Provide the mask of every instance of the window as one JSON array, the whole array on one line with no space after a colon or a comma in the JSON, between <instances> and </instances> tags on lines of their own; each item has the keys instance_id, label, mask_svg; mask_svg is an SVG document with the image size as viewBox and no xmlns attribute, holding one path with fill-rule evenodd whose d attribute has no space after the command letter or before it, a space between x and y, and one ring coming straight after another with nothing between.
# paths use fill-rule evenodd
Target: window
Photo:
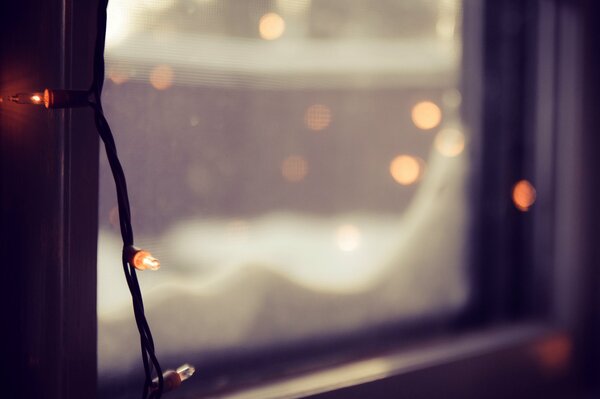
<instances>
[{"instance_id":1,"label":"window","mask_svg":"<svg viewBox=\"0 0 600 399\"><path fill-rule=\"evenodd\" d=\"M222 1L155 2L111 1L107 37L107 81L104 92L106 112L113 125L129 181L138 243L154 252L165 265L159 273L142 275L150 322L164 359L181 358L205 369L247 358L272 359L274 353L292 353L328 343L333 348L355 347L350 343L390 330L397 332L432 323L448 323L462 312L470 295L465 247L468 223L465 185L469 171L469 135L461 120L461 2L452 0L403 2L391 1L256 1L243 3ZM139 361L129 303L130 299L119 269L111 266L120 251L117 212L108 165L101 160L99 258L99 360L101 380L128 373Z\"/></svg>"},{"instance_id":2,"label":"window","mask_svg":"<svg viewBox=\"0 0 600 399\"><path fill-rule=\"evenodd\" d=\"M386 328L366 323L363 331L348 327L345 334L332 333L329 340L306 336L240 353L216 347L212 357L185 349L179 354L173 340L161 339L166 367L198 359L202 375L172 397L197 397L207 392L220 396L228 389L238 389L239 397L290 397L349 398L409 396L419 398L446 397L464 398L494 397L577 397L567 373L584 369L592 378L579 374L576 383L595 385L598 318L595 225L596 190L594 184L596 136L584 133L597 125L597 52L589 51L595 40L597 5L590 2L531 1L509 0L504 2L464 0L459 24L461 61L458 83L465 147L458 159L469 153L466 174L467 238L463 251L467 300L429 319L394 316ZM4 324L2 329L3 395L9 397L64 399L94 397L96 374L95 262L97 194L96 190L97 140L87 110L46 110L4 102L0 104L1 244L7 279L2 291ZM22 0L0 10L1 95L46 87L86 88L89 83L89 56L93 43L93 2ZM214 75L240 78L230 87L211 76L210 82L182 85L178 65L172 67L172 87L161 91L141 90L149 75L140 70L119 86L111 83L112 113L122 122L141 119L119 117L116 103L149 113L161 111L160 99L177 91L213 88L208 94L223 102L224 90L235 90L284 92L290 81L256 81L257 76L216 67ZM185 262L175 262L162 237L177 213L154 213L156 196L135 194L136 208L149 214L136 215L141 239L164 253L166 279L186 273ZM211 36L230 36L253 42L282 44L294 25L278 2L258 4L253 36L240 24L229 34L203 23ZM363 103L369 90L380 89L382 80L362 80L359 86L353 78L369 76L357 72L326 83L332 87L287 88L299 94L332 92L325 100ZM142 380L138 363L124 355L111 377L101 363L101 396L127 398L136 380ZM311 109L317 126L329 125L314 132L319 144L331 137L347 109L320 100L301 105L298 117L285 120L303 125L305 112L314 104L328 106L330 116L319 107ZM166 27L158 17L185 5L220 10L213 2L179 1L139 5L145 24ZM431 175L431 157L423 155L426 173L418 183L404 188L415 190L386 214L404 219ZM102 182L101 256L110 248L110 197L113 187ZM171 300L175 307L190 304L160 294L162 277L143 275L149 308ZM306 168L291 168L304 178L289 184L280 168L277 172L283 187L299 187L315 175L315 158L304 156ZM142 144L149 148L147 137L133 142L135 129L118 130L123 152ZM103 312L118 303L104 303L100 308L101 335L124 314ZM346 248L364 249L367 235L355 221ZM243 219L248 239L256 216L247 209L236 208L235 223ZM338 212L339 198L312 218L322 221L352 212ZM123 336L104 342L101 352L128 340L128 322L121 320ZM277 27L268 39L260 37L260 18L269 13L267 23ZM286 204L286 212L310 212L301 206L324 206L327 202ZM428 99L441 108L441 123L447 123L446 103L432 91ZM276 390L271 377L278 378L280 386L300 381L304 390ZM273 104L248 101L254 108L242 114L246 119ZM202 209L217 224L217 199ZM383 23L369 24L378 32L377 41L387 41ZM318 29L318 40L338 40L331 31ZM372 205L361 212L382 212L385 204ZM145 97L128 96L126 90L136 87ZM229 100L220 105L227 109L244 109ZM332 14L343 21L352 7ZM278 142L269 142L265 154L280 148ZM360 196L344 202L353 211ZM331 143L326 153L345 154ZM246 132L259 125L261 121L239 127ZM535 203L523 212L533 197L531 187L536 189ZM124 284L121 278L110 286L111 291ZM245 18L248 10L229 7L240 14ZM99 265L102 274L115 265ZM123 63L122 67L135 66L139 60ZM153 326L160 325L160 317L150 319ZM565 392L556 385L570 382ZM176 18L176 24L184 28L183 18ZM243 201L223 205L242 207ZM258 381L265 385L246 389ZM406 18L412 27L417 18ZM168 181L187 181L176 176Z\"/></svg>"}]
</instances>

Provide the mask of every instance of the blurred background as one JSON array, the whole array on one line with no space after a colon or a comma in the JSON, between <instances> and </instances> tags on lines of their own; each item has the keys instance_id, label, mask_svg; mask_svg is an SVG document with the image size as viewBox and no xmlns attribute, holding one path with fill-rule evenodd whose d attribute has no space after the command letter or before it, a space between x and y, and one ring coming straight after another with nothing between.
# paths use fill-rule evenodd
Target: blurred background
<instances>
[{"instance_id":1,"label":"blurred background","mask_svg":"<svg viewBox=\"0 0 600 399\"><path fill-rule=\"evenodd\" d=\"M110 0L108 15L104 108L113 129L130 187L136 244L153 252L162 262L161 271L138 273L161 366L173 369L186 362L195 365L197 373L169 397L181 399L214 398L455 398L592 399L600 393L600 272L598 171L600 80L600 3L593 0L289 0ZM89 108L54 110L4 101L0 105L0 251L4 258L6 283L0 289L4 323L0 333L3 397L63 399L139 397L144 375L130 297L118 261L121 252L114 189ZM25 0L0 3L0 98L50 88L85 90L90 85L98 1Z\"/></svg>"},{"instance_id":2,"label":"blurred background","mask_svg":"<svg viewBox=\"0 0 600 399\"><path fill-rule=\"evenodd\" d=\"M103 99L128 180L137 245L151 250L162 262L160 272L140 275L148 318L163 361L169 364L185 358L208 376L187 391L228 385L221 375L244 375L240 365L249 363L264 370L280 366L293 370L338 362L356 353L391 342L413 345L424 339L453 336L474 326L495 326L526 319L544 320L551 312L549 288L543 288L544 272L551 269L556 210L556 133L540 124L538 117L553 108L542 102L559 92L551 83L558 72L549 65L557 57L539 32L555 28L556 14L549 15L538 2L487 2L452 0L218 0L113 0L109 2L106 50L107 70ZM115 262L121 250L117 206L108 163L101 155L98 261L99 397L126 398L138 396L139 353L129 294Z\"/></svg>"}]
</instances>

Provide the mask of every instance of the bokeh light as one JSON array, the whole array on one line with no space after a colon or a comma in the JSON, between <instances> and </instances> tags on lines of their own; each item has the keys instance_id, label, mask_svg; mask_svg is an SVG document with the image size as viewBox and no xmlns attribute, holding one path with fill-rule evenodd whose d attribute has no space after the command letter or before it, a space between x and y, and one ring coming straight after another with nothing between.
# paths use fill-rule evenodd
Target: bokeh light
<instances>
[{"instance_id":1,"label":"bokeh light","mask_svg":"<svg viewBox=\"0 0 600 399\"><path fill-rule=\"evenodd\" d=\"M548 373L552 373L561 372L567 369L572 359L573 347L573 343L569 336L565 334L558 334L538 341L533 344L532 353L537 360L544 371Z\"/></svg>"},{"instance_id":2,"label":"bokeh light","mask_svg":"<svg viewBox=\"0 0 600 399\"><path fill-rule=\"evenodd\" d=\"M533 185L529 181L525 180L521 180L517 182L513 188L512 196L515 206L520 210L524 212L528 211L529 209L534 203L536 199L536 191Z\"/></svg>"},{"instance_id":3,"label":"bokeh light","mask_svg":"<svg viewBox=\"0 0 600 399\"><path fill-rule=\"evenodd\" d=\"M291 155L282 161L281 170L282 175L288 182L299 182L303 180L306 176L308 172L308 164L305 158L297 155Z\"/></svg>"},{"instance_id":4,"label":"bokeh light","mask_svg":"<svg viewBox=\"0 0 600 399\"><path fill-rule=\"evenodd\" d=\"M458 6L458 2L455 0L438 0L438 19L436 25L436 32L441 39L450 40L455 37Z\"/></svg>"},{"instance_id":5,"label":"bokeh light","mask_svg":"<svg viewBox=\"0 0 600 399\"><path fill-rule=\"evenodd\" d=\"M129 75L127 72L114 68L109 68L107 72L107 75L110 80L114 83L118 85L122 84L129 80Z\"/></svg>"},{"instance_id":6,"label":"bokeh light","mask_svg":"<svg viewBox=\"0 0 600 399\"><path fill-rule=\"evenodd\" d=\"M283 34L285 30L285 22L281 16L274 12L270 12L262 16L259 21L259 32L262 39L269 40L274 40L280 38Z\"/></svg>"},{"instance_id":7,"label":"bokeh light","mask_svg":"<svg viewBox=\"0 0 600 399\"><path fill-rule=\"evenodd\" d=\"M424 162L415 157L408 155L399 155L391 161L389 169L391 175L396 182L402 185L411 185L418 181L421 176Z\"/></svg>"},{"instance_id":8,"label":"bokeh light","mask_svg":"<svg viewBox=\"0 0 600 399\"><path fill-rule=\"evenodd\" d=\"M200 123L200 118L196 115L192 115L189 120L190 126L195 127L199 125Z\"/></svg>"},{"instance_id":9,"label":"bokeh light","mask_svg":"<svg viewBox=\"0 0 600 399\"><path fill-rule=\"evenodd\" d=\"M465 139L464 135L460 130L453 128L446 128L439 131L434 141L434 148L441 154L447 157L454 157L462 153L465 147Z\"/></svg>"},{"instance_id":10,"label":"bokeh light","mask_svg":"<svg viewBox=\"0 0 600 399\"><path fill-rule=\"evenodd\" d=\"M360 246L361 238L361 233L359 229L355 226L350 224L346 224L339 227L336 232L336 243L338 247L341 251L347 252L351 252L355 250Z\"/></svg>"},{"instance_id":11,"label":"bokeh light","mask_svg":"<svg viewBox=\"0 0 600 399\"><path fill-rule=\"evenodd\" d=\"M150 75L150 82L155 89L160 90L165 90L171 87L172 85L174 74L173 70L170 66L166 65L158 65L151 70Z\"/></svg>"},{"instance_id":12,"label":"bokeh light","mask_svg":"<svg viewBox=\"0 0 600 399\"><path fill-rule=\"evenodd\" d=\"M412 109L411 116L412 120L416 127L420 129L427 130L432 129L439 125L441 121L442 117L442 113L440 108L434 103L430 101L423 101L416 104Z\"/></svg>"},{"instance_id":13,"label":"bokeh light","mask_svg":"<svg viewBox=\"0 0 600 399\"><path fill-rule=\"evenodd\" d=\"M455 109L459 107L462 101L462 96L461 92L457 89L448 89L443 92L442 97L442 101L444 105L446 107Z\"/></svg>"},{"instance_id":14,"label":"bokeh light","mask_svg":"<svg viewBox=\"0 0 600 399\"><path fill-rule=\"evenodd\" d=\"M305 111L304 121L307 127L312 130L317 131L323 130L329 126L332 120L332 116L330 108L325 105L321 104L314 104L307 108L306 113Z\"/></svg>"}]
</instances>

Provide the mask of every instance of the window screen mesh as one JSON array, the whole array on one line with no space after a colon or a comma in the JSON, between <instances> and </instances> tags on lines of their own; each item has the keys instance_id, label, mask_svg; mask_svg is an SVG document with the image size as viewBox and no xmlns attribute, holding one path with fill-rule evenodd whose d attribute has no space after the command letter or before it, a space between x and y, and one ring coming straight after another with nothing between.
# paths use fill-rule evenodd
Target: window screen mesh
<instances>
[{"instance_id":1,"label":"window screen mesh","mask_svg":"<svg viewBox=\"0 0 600 399\"><path fill-rule=\"evenodd\" d=\"M468 297L464 249L467 214L465 183L468 172L469 136L460 122L461 35L460 1L328 0L251 1L215 0L110 0L107 39L107 78L103 95L106 114L113 127L130 188L136 244L150 249L164 265L158 272L143 272L140 278L159 354L171 368L186 360L200 367L251 352L308 345L311 340L358 333L391 325L409 326L424 318L450 317L461 309ZM116 201L108 165L101 156L99 260L99 369L101 386L141 367L130 299L119 263L120 247Z\"/></svg>"}]
</instances>

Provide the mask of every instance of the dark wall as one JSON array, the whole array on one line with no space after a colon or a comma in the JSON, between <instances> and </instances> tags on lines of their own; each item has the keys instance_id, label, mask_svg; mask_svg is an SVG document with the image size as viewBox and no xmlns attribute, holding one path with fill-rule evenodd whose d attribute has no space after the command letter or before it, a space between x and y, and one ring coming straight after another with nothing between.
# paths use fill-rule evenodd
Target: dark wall
<instances>
[{"instance_id":1,"label":"dark wall","mask_svg":"<svg viewBox=\"0 0 600 399\"><path fill-rule=\"evenodd\" d=\"M585 304L583 310L587 322L585 328L585 377L587 384L593 385L596 394L600 394L600 381L597 377L600 373L600 248L599 244L600 218L600 181L598 172L600 167L600 136L597 131L600 124L600 42L600 2L592 0L584 0L582 3L584 12L583 39L583 72L582 76L583 96L582 122L583 140L583 151L580 175L585 189L582 201L585 214L582 220L584 243L586 250L583 257L588 276L587 280Z\"/></svg>"},{"instance_id":2,"label":"dark wall","mask_svg":"<svg viewBox=\"0 0 600 399\"><path fill-rule=\"evenodd\" d=\"M0 299L2 306L1 338L2 398L90 398L95 396L96 344L95 285L97 183L97 139L94 131L81 121L86 111L51 111L39 106L16 105L5 101L0 104L0 249L3 260L3 275ZM5 96L15 93L88 84L85 74L90 68L88 53L91 23L90 6L57 0L2 2L0 9L0 95Z\"/></svg>"}]
</instances>

